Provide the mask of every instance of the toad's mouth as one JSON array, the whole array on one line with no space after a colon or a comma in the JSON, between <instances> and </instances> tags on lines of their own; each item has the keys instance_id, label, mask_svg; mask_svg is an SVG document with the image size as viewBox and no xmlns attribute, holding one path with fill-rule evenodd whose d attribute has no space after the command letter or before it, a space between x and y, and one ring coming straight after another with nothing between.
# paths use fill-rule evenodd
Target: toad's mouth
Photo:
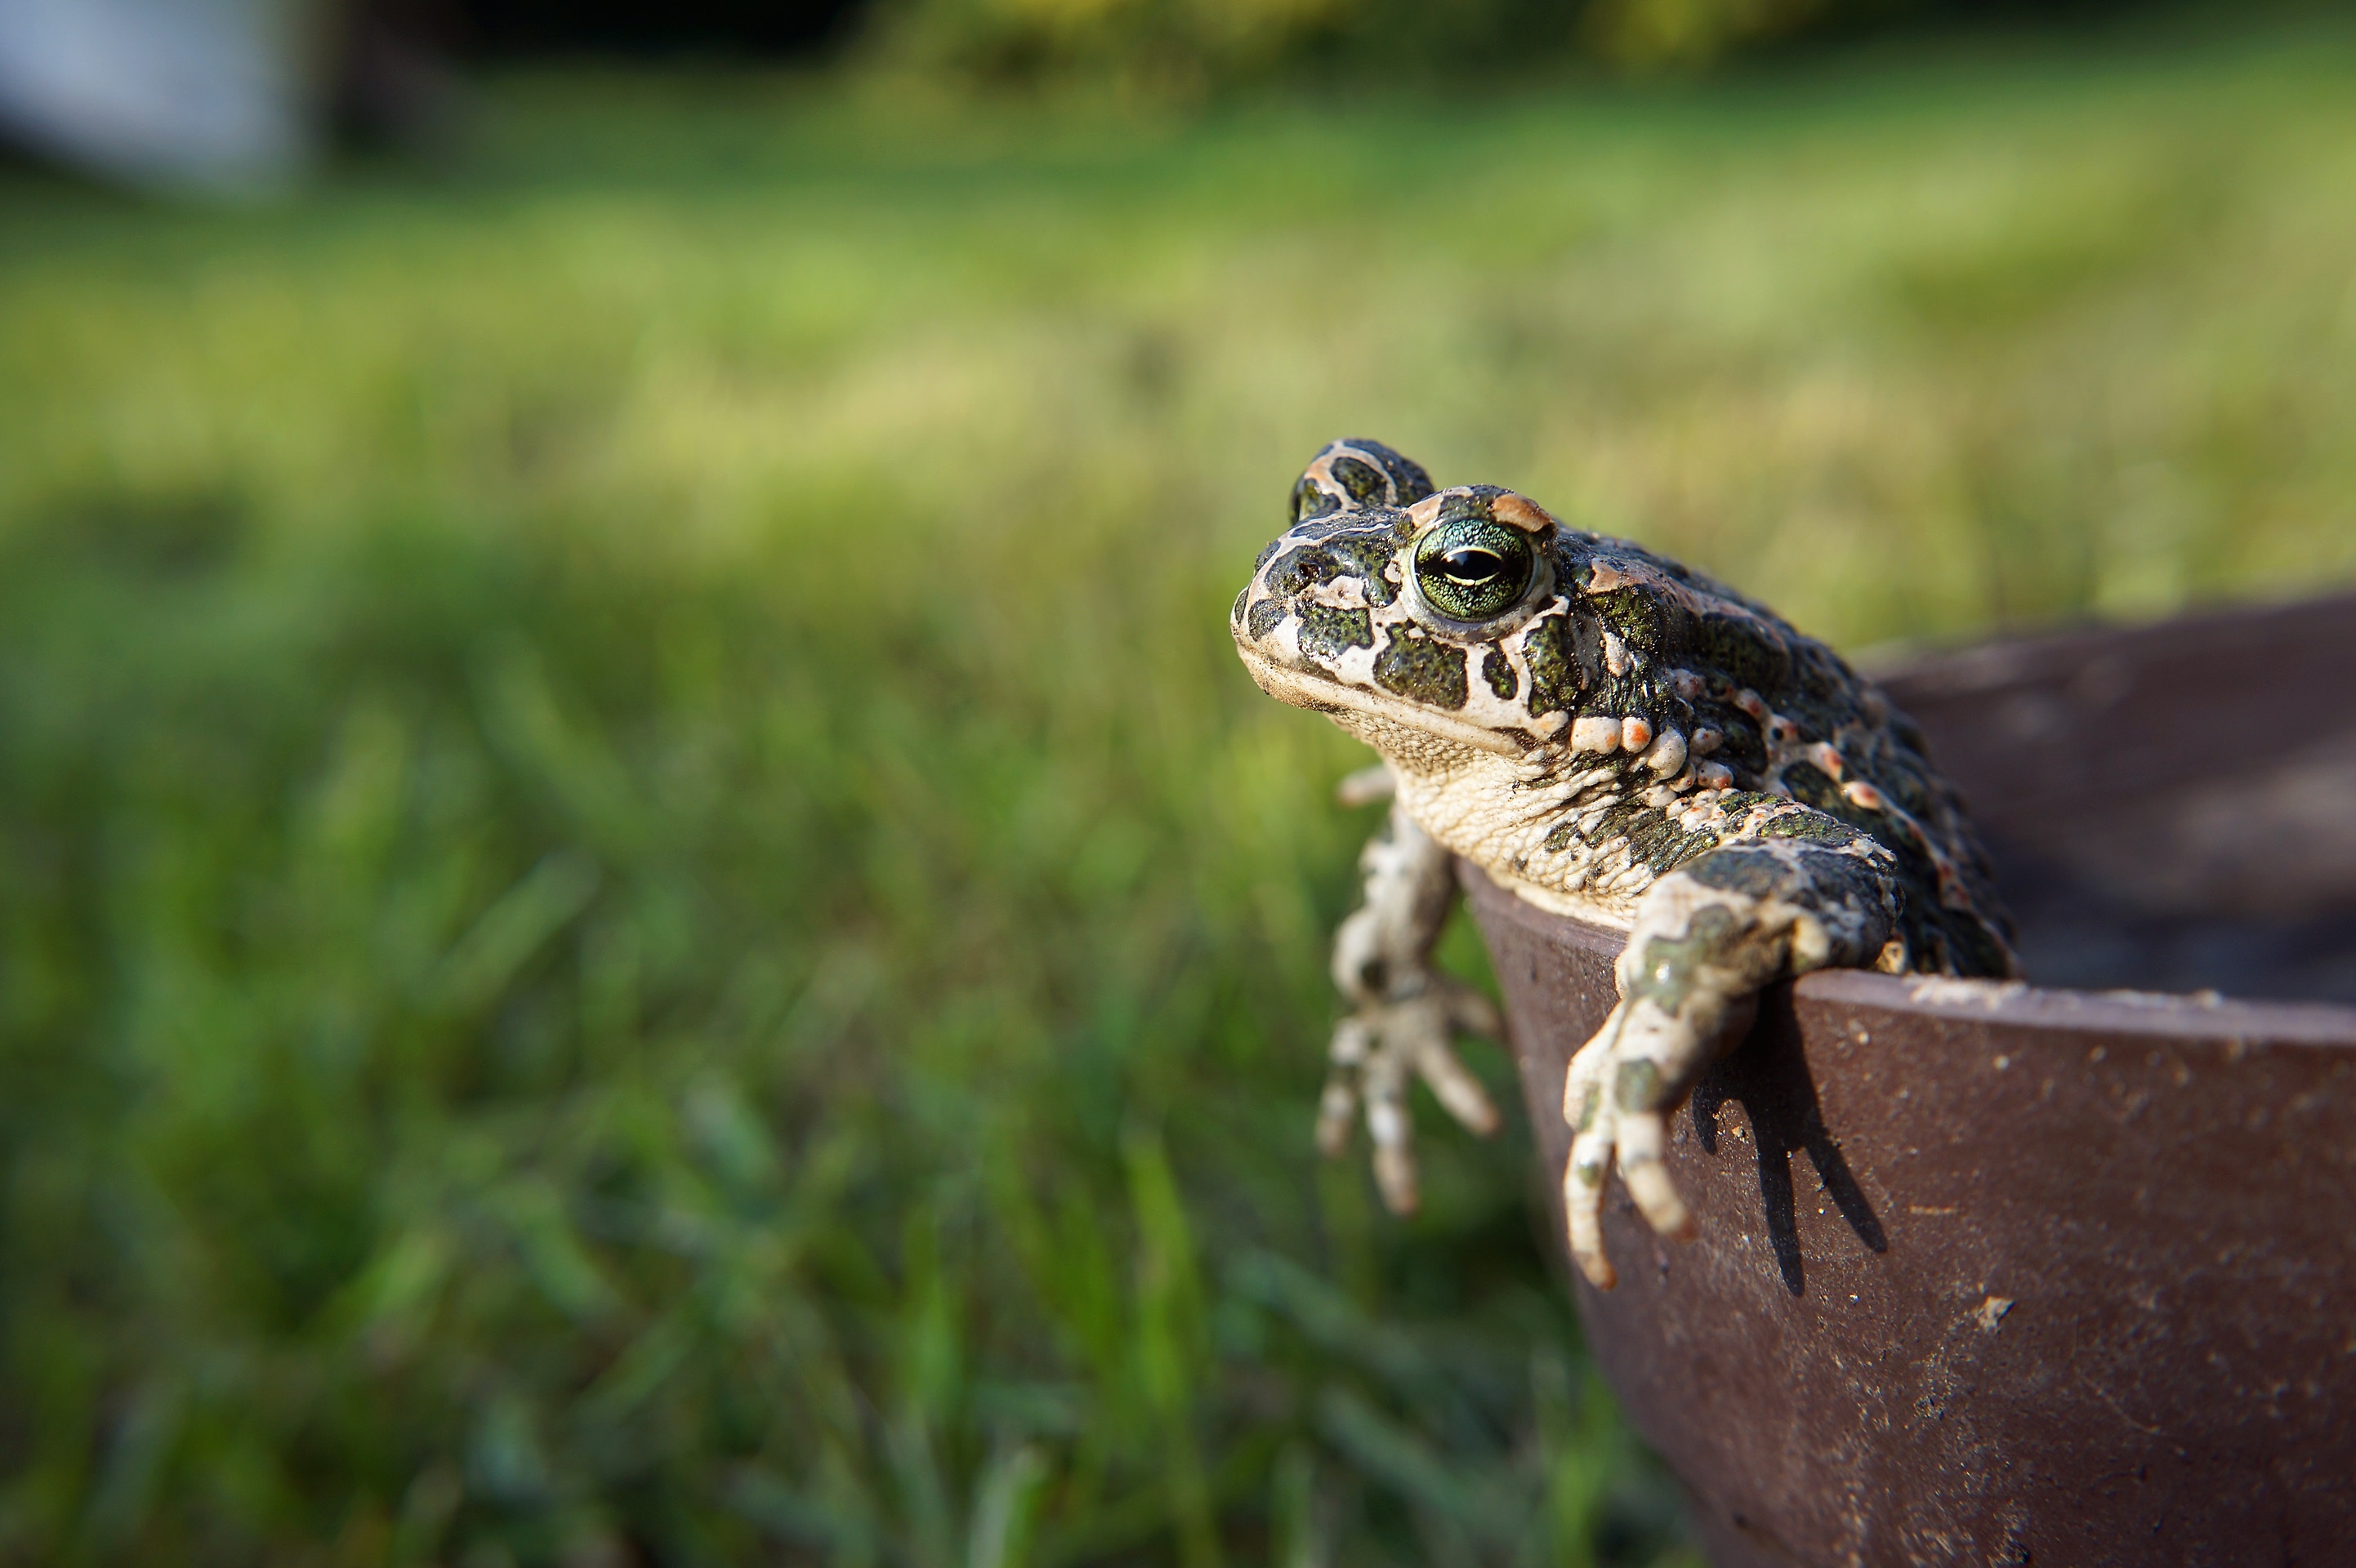
<instances>
[{"instance_id":1,"label":"toad's mouth","mask_svg":"<svg viewBox=\"0 0 2356 1568\"><path fill-rule=\"evenodd\" d=\"M1280 664L1238 638L1237 645L1243 663L1263 692L1289 705L1327 713L1356 712L1499 755L1518 758L1537 743L1526 731L1508 733L1389 695L1332 680L1312 667Z\"/></svg>"}]
</instances>

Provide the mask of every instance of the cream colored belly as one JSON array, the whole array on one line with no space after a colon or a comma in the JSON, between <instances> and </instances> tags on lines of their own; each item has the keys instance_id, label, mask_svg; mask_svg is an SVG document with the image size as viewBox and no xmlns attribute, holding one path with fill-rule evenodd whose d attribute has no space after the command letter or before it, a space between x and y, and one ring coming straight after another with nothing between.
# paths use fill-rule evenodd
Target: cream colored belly
<instances>
[{"instance_id":1,"label":"cream colored belly","mask_svg":"<svg viewBox=\"0 0 2356 1568\"><path fill-rule=\"evenodd\" d=\"M1475 768L1451 777L1401 775L1399 798L1410 816L1440 844L1482 869L1496 882L1541 910L1623 932L1633 927L1636 896L1624 889L1593 890L1569 883L1581 861L1581 852L1546 850L1544 838L1561 819L1558 812L1532 813L1530 796L1515 795L1502 771L1476 763Z\"/></svg>"}]
</instances>

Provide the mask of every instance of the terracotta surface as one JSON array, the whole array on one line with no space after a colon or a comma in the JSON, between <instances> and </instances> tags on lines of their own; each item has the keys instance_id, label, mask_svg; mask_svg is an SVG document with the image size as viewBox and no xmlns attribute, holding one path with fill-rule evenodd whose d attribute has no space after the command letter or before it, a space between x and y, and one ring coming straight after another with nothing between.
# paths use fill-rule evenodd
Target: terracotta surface
<instances>
[{"instance_id":1,"label":"terracotta surface","mask_svg":"<svg viewBox=\"0 0 2356 1568\"><path fill-rule=\"evenodd\" d=\"M2190 617L2141 628L1997 644L1879 673L1888 692L1922 726L1944 769L1962 788L1998 863L1999 880L2022 925L2021 951L2031 978L2045 985L2187 991L2211 987L2233 995L2356 1002L2356 594L2289 605Z\"/></svg>"},{"instance_id":2,"label":"terracotta surface","mask_svg":"<svg viewBox=\"0 0 2356 1568\"><path fill-rule=\"evenodd\" d=\"M1636 1424L1684 1479L1718 1568L1758 1563L2356 1563L2356 1008L2324 1004L1974 987L1841 971L1771 992L1757 1029L1678 1115L1669 1168L1700 1216L1702 1240L1687 1247L1656 1241L1612 1183L1605 1234L1623 1278L1612 1294L1576 1285L1591 1344ZM2024 889L2030 974L2161 971L2185 987L2261 979L2334 996L2356 945L2356 864L2336 883L2328 843L2279 898L2240 876L2230 848L2297 862L2293 827L2319 786L2356 809L2356 600L1983 652L1888 677L1991 829L2008 889ZM1618 935L1540 912L1462 869L1505 991L1534 1128L1557 1179L1569 1149L1558 1106L1566 1061L1608 1010ZM2296 727L2297 742L2248 752L2240 770L2150 737L2225 708L2288 656L2339 674L2269 719L2265 691L2235 711ZM2118 854L2071 829L2155 822L2218 850L2223 871L2155 865L2117 879ZM2101 737L2106 725L2133 743L2073 758L2065 782L2037 760L2060 736ZM2269 805L2252 823L2185 805L2235 791ZM2264 936L2290 931L2308 943L2297 964L2282 964Z\"/></svg>"}]
</instances>

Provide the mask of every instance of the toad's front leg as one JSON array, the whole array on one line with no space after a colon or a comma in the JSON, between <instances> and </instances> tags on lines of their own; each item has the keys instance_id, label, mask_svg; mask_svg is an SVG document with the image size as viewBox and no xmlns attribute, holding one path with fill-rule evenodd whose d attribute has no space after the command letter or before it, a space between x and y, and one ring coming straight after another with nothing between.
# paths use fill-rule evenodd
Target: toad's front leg
<instances>
[{"instance_id":1,"label":"toad's front leg","mask_svg":"<svg viewBox=\"0 0 2356 1568\"><path fill-rule=\"evenodd\" d=\"M1820 966L1901 962L1887 947L1898 927L1901 897L1879 847L1851 835L1838 848L1784 837L1741 843L1711 851L1663 878L1644 897L1616 972L1622 997L1600 1030L1570 1061L1563 1112L1575 1135L1563 1182L1570 1250L1582 1273L1601 1289L1617 1283L1600 1233L1602 1185L1615 1157L1631 1197L1655 1232L1683 1239L1694 1225L1664 1166L1667 1121L1706 1069L1748 1032L1761 987Z\"/></svg>"},{"instance_id":2,"label":"toad's front leg","mask_svg":"<svg viewBox=\"0 0 2356 1568\"><path fill-rule=\"evenodd\" d=\"M1420 1075L1456 1120L1483 1136L1494 1130L1499 1118L1484 1090L1455 1057L1451 1040L1458 1030L1494 1037L1501 1028L1495 1009L1483 995L1430 968L1430 955L1452 904L1454 890L1450 855L1394 803L1387 825L1361 852L1364 901L1337 930L1333 958L1333 980L1354 1008L1332 1038L1330 1073L1320 1103L1318 1146L1330 1157L1345 1148L1354 1115L1362 1101L1374 1147L1375 1173L1387 1205L1396 1212L1412 1212L1419 1199L1407 1092L1411 1075Z\"/></svg>"}]
</instances>

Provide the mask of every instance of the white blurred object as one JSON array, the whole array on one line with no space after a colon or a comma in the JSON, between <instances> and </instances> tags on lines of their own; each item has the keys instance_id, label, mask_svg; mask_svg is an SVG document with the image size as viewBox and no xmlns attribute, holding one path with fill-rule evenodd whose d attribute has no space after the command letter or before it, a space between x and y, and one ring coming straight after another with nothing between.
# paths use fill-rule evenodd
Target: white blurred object
<instances>
[{"instance_id":1,"label":"white blurred object","mask_svg":"<svg viewBox=\"0 0 2356 1568\"><path fill-rule=\"evenodd\" d=\"M307 165L315 147L315 85L311 78L313 7L298 0L0 0L0 127L16 138L92 171L145 185L188 187L227 194L263 193L289 183Z\"/></svg>"}]
</instances>

